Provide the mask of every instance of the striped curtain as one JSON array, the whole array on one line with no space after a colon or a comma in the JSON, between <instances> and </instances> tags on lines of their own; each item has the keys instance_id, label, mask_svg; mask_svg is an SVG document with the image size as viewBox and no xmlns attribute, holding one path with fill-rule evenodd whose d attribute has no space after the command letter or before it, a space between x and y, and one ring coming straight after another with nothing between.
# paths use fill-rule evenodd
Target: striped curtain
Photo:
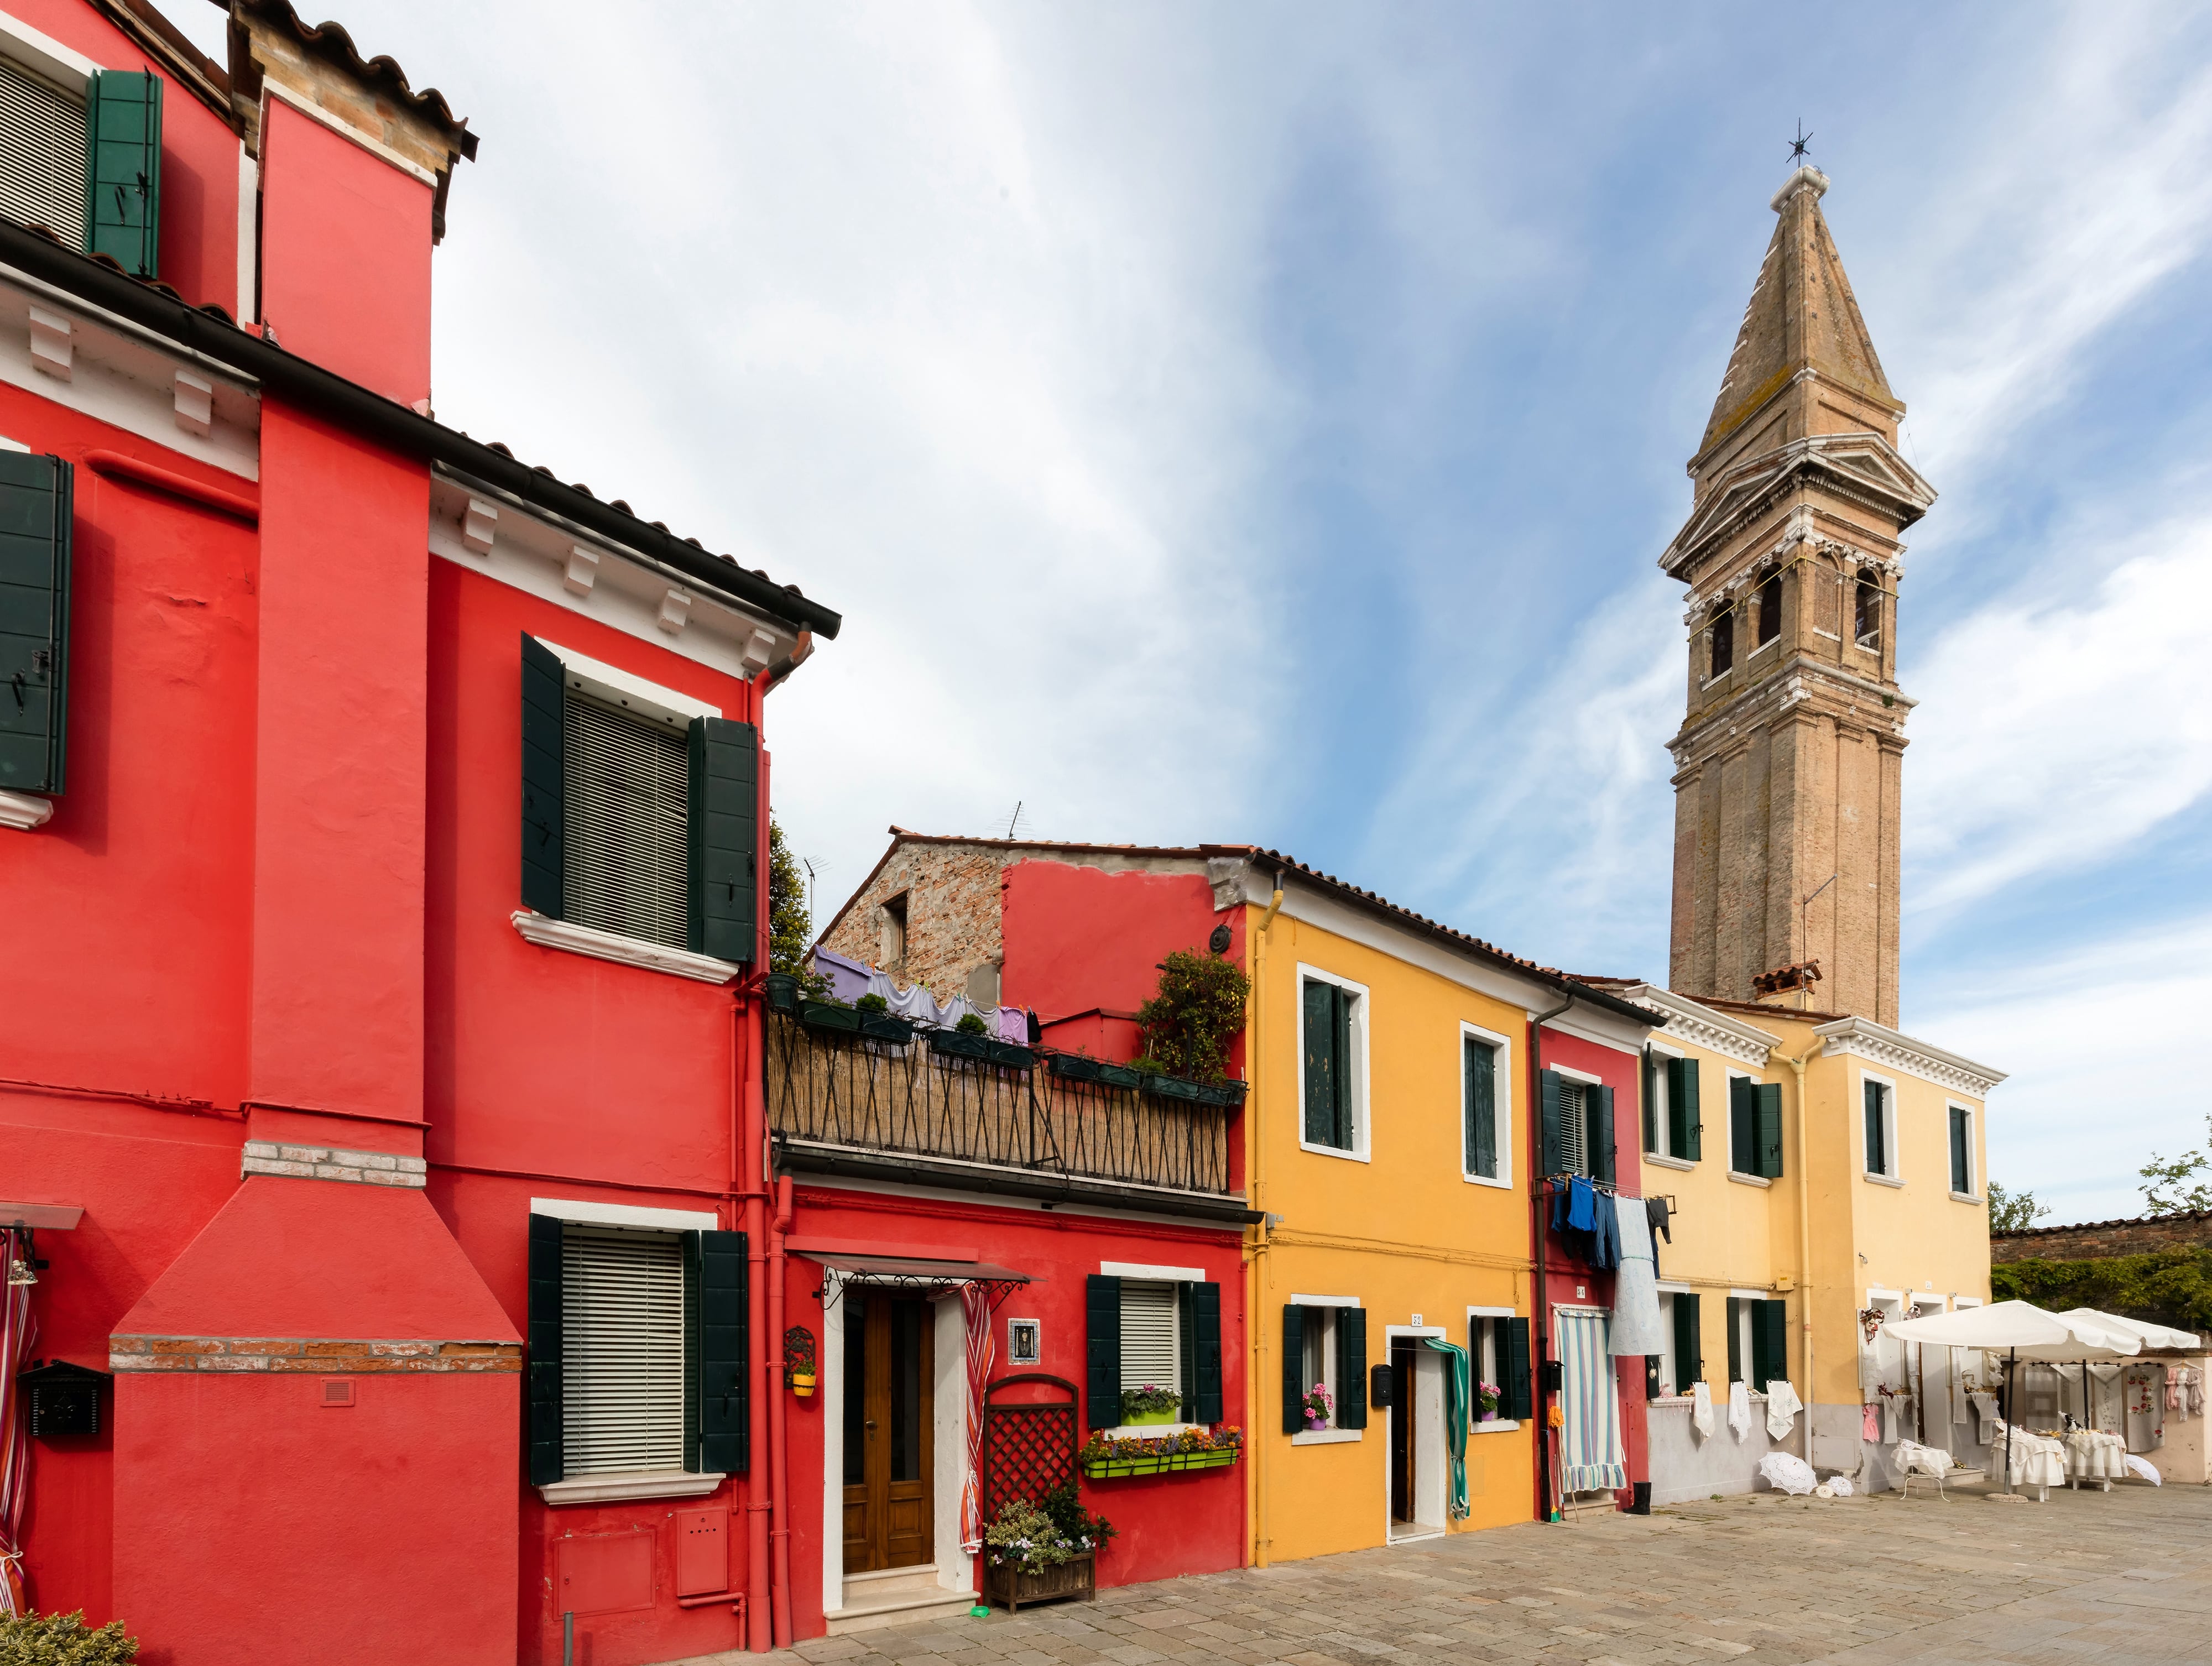
<instances>
[{"instance_id":1,"label":"striped curtain","mask_svg":"<svg viewBox=\"0 0 2212 1666\"><path fill-rule=\"evenodd\" d=\"M1563 1367L1562 1407L1565 1420L1561 1442L1563 1490L1569 1493L1620 1488L1626 1485L1625 1455L1621 1439L1613 1362L1607 1353L1607 1317L1604 1313L1555 1310L1556 1345Z\"/></svg>"},{"instance_id":2,"label":"striped curtain","mask_svg":"<svg viewBox=\"0 0 2212 1666\"><path fill-rule=\"evenodd\" d=\"M0 1285L0 1615L20 1616L28 1613L19 1532L28 1488L29 1464L27 1419L18 1406L17 1373L23 1369L37 1337L36 1322L31 1313L31 1286ZM11 1226L0 1232L0 1278L18 1258L28 1262L32 1254L28 1234Z\"/></svg>"},{"instance_id":3,"label":"striped curtain","mask_svg":"<svg viewBox=\"0 0 2212 1666\"><path fill-rule=\"evenodd\" d=\"M1449 1513L1453 1519L1465 1519L1470 1513L1466 1464L1471 1400L1470 1361L1467 1349L1431 1336L1423 1339L1427 1348L1445 1355L1445 1425L1449 1460Z\"/></svg>"},{"instance_id":4,"label":"striped curtain","mask_svg":"<svg viewBox=\"0 0 2212 1666\"><path fill-rule=\"evenodd\" d=\"M961 1499L960 1527L963 1552L974 1556L981 1550L986 1527L982 1518L980 1472L983 1422L983 1403L993 1363L994 1345L992 1329L993 1303L988 1287L969 1282L960 1288L965 1318L966 1408L966 1460Z\"/></svg>"}]
</instances>

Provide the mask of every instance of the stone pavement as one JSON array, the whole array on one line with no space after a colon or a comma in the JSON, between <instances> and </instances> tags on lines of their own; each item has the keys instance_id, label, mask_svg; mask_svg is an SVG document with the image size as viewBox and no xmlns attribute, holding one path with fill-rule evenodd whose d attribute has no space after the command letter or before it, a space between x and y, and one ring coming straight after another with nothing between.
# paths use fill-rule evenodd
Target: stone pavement
<instances>
[{"instance_id":1,"label":"stone pavement","mask_svg":"<svg viewBox=\"0 0 2212 1666\"><path fill-rule=\"evenodd\" d=\"M1979 1490L1900 1502L1893 1494L1823 1503L1766 1494L1662 1509L1646 1519L1607 1512L1561 1526L1527 1525L1247 1571L1109 1590L1095 1604L1064 1603L984 1620L957 1618L806 1642L770 1658L780 1666L848 1661L858 1666L1146 1666L1160 1661L1322 1666L1517 1662L1600 1666L1790 1663L1974 1663L1972 1666L2212 1662L2212 1487L2122 1484L2112 1494L2054 1491L2048 1504L1985 1502ZM753 1657L734 1653L701 1657L680 1666L739 1666Z\"/></svg>"}]
</instances>

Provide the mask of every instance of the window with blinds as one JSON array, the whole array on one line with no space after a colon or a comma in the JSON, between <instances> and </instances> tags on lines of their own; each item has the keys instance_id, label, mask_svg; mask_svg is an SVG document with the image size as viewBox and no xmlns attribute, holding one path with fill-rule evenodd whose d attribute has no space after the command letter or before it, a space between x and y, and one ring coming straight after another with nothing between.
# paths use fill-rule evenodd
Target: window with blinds
<instances>
[{"instance_id":1,"label":"window with blinds","mask_svg":"<svg viewBox=\"0 0 2212 1666\"><path fill-rule=\"evenodd\" d=\"M564 913L577 923L678 948L687 947L687 834L689 754L684 733L623 713L571 690L565 705L566 761Z\"/></svg>"},{"instance_id":2,"label":"window with blinds","mask_svg":"<svg viewBox=\"0 0 2212 1666\"><path fill-rule=\"evenodd\" d=\"M1165 1282L1146 1282L1125 1280L1121 1285L1121 1388L1127 1389L1149 1386L1180 1389L1180 1306L1177 1285Z\"/></svg>"},{"instance_id":3,"label":"window with blinds","mask_svg":"<svg viewBox=\"0 0 2212 1666\"><path fill-rule=\"evenodd\" d=\"M88 124L83 103L4 59L0 59L0 214L18 221L46 226L70 245L82 247L86 240L85 207Z\"/></svg>"},{"instance_id":4,"label":"window with blinds","mask_svg":"<svg viewBox=\"0 0 2212 1666\"><path fill-rule=\"evenodd\" d=\"M569 1224L562 1238L562 1432L566 1474L684 1468L685 1316L683 1243L678 1235Z\"/></svg>"},{"instance_id":5,"label":"window with blinds","mask_svg":"<svg viewBox=\"0 0 2212 1666\"><path fill-rule=\"evenodd\" d=\"M1587 1177L1593 1173L1589 1157L1584 1086L1577 1083L1564 1080L1559 1086L1559 1136L1564 1173Z\"/></svg>"}]
</instances>

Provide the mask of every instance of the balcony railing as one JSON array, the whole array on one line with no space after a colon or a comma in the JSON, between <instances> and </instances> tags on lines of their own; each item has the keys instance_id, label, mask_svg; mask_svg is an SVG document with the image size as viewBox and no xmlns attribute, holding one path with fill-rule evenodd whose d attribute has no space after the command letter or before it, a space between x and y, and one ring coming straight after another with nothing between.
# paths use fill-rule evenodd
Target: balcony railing
<instances>
[{"instance_id":1,"label":"balcony railing","mask_svg":"<svg viewBox=\"0 0 2212 1666\"><path fill-rule=\"evenodd\" d=\"M925 1160L934 1166L915 1179L939 1184L968 1164L988 1190L990 1174L1013 1171L1042 1181L1102 1183L1230 1199L1230 1132L1235 1108L1166 1099L1140 1090L1056 1075L1042 1055L1030 1070L939 1052L925 1028L902 1045L813 1029L780 1012L766 1013L769 1125L789 1151L838 1148Z\"/></svg>"}]
</instances>

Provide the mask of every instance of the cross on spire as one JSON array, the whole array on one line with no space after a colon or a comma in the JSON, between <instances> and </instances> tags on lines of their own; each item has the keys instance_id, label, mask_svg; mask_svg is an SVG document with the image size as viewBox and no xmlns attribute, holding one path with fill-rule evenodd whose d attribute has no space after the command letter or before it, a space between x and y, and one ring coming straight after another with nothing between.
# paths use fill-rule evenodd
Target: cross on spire
<instances>
[{"instance_id":1,"label":"cross on spire","mask_svg":"<svg viewBox=\"0 0 2212 1666\"><path fill-rule=\"evenodd\" d=\"M1808 146L1813 135L1803 131L1802 118L1796 123L1797 131L1796 136L1790 143L1791 147L1790 160L1795 162L1803 162L1807 161Z\"/></svg>"}]
</instances>

